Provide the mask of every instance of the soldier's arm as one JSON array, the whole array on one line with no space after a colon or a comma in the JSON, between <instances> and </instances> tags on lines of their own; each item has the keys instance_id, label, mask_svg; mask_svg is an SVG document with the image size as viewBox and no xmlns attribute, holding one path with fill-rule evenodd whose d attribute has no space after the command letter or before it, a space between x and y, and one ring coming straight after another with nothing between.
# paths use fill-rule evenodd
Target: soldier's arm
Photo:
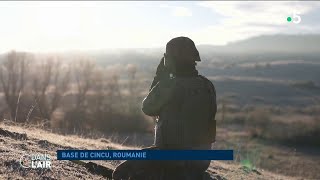
<instances>
[{"instance_id":1,"label":"soldier's arm","mask_svg":"<svg viewBox=\"0 0 320 180\"><path fill-rule=\"evenodd\" d=\"M165 67L164 64L164 57L162 57L160 63L157 68L156 72L156 76L154 78L150 88L149 90L150 92L152 88L162 79L170 78L169 77L169 73Z\"/></svg>"},{"instance_id":2,"label":"soldier's arm","mask_svg":"<svg viewBox=\"0 0 320 180\"><path fill-rule=\"evenodd\" d=\"M143 101L142 106L142 110L146 115L153 116L158 116L160 113L161 108L167 104L173 96L175 88L175 79L171 79L167 78L169 79L164 79L158 82L151 90L147 96Z\"/></svg>"}]
</instances>

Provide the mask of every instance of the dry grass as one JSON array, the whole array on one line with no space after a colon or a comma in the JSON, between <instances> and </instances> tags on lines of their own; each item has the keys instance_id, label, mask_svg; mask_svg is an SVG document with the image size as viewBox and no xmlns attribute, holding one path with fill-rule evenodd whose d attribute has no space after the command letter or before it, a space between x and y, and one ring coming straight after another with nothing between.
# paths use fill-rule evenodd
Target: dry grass
<instances>
[{"instance_id":1,"label":"dry grass","mask_svg":"<svg viewBox=\"0 0 320 180\"><path fill-rule=\"evenodd\" d=\"M19 126L13 126L2 124L1 125L2 127L9 130L10 131L27 133L28 137L36 139L46 140L52 143L57 144L68 147L73 147L79 149L108 149L106 148L113 149L135 149L138 147L131 147L125 146L118 144L113 143L109 140L104 138L97 139L95 140L78 136L76 135L61 135L53 133L40 129L36 127L31 127L27 128Z\"/></svg>"},{"instance_id":2,"label":"dry grass","mask_svg":"<svg viewBox=\"0 0 320 180\"><path fill-rule=\"evenodd\" d=\"M221 111L217 113L216 118L218 121L218 127L228 128L237 127L237 129L235 128L232 130L238 131L242 131L249 132L253 138L257 138L256 137L278 142L285 143L289 143L293 142L296 145L303 145L320 146L318 139L320 136L320 126L319 119L320 115L319 111L318 106L313 106L302 108L295 108L291 107L283 108L277 108L268 106L250 107L246 107L237 110L233 109L230 111L228 106L225 111L224 121L220 121L222 116Z\"/></svg>"},{"instance_id":3,"label":"dry grass","mask_svg":"<svg viewBox=\"0 0 320 180\"><path fill-rule=\"evenodd\" d=\"M0 179L7 179L10 177L16 179L44 179L42 178L51 179L102 179L102 177L91 174L84 168L76 164L74 164L68 161L57 161L53 158L53 168L49 171L37 171L33 170L27 171L23 169L19 168L17 159L24 153L29 152L44 152L48 153L53 157L55 157L55 151L59 149L105 149L109 148L120 149L137 149L137 147L131 147L113 143L105 139L90 139L77 136L64 136L41 130L34 128L28 128L17 126L8 125L2 123L1 127L7 130L22 133L26 133L29 139L24 141L16 140L6 137L0 136L0 151L5 153L0 158L1 159L0 168ZM258 169L253 171L249 170L238 164L233 163L229 164L222 162L214 161L208 170L213 178L228 179L295 179L280 175ZM120 162L95 161L104 166L112 168L116 164ZM44 144L41 142L48 142Z\"/></svg>"},{"instance_id":4,"label":"dry grass","mask_svg":"<svg viewBox=\"0 0 320 180\"><path fill-rule=\"evenodd\" d=\"M223 127L217 133L217 149L230 148L236 150L236 161L249 163L253 167L257 167L269 170L273 172L293 176L314 179L320 179L319 173L320 169L319 163L320 161L320 149L319 145L320 132L319 109L312 107L308 107L300 109L288 108L277 108L260 107L256 108L250 108L245 111L227 111L224 122L219 122L217 127Z\"/></svg>"}]
</instances>

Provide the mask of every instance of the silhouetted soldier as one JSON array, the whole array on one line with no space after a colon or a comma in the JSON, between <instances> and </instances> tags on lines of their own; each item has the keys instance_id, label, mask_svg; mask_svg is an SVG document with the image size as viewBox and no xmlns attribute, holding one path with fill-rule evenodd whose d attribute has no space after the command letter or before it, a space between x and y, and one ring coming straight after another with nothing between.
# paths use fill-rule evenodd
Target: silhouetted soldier
<instances>
[{"instance_id":1,"label":"silhouetted soldier","mask_svg":"<svg viewBox=\"0 0 320 180\"><path fill-rule=\"evenodd\" d=\"M178 37L169 41L166 46L166 52L159 65L148 95L143 101L142 110L146 115L157 117L157 121L155 129L155 139L153 148L162 150L181 149L201 149L206 150L211 149L211 143L215 141L216 125L214 118L217 110L216 99L216 94L214 86L208 79L203 76L199 75L196 69L196 61L201 61L198 50L197 50L193 41L186 37ZM137 177L140 172L140 179L178 179L201 179L211 161L189 161L126 161L118 166L112 175L116 179L127 179L130 177Z\"/></svg>"}]
</instances>

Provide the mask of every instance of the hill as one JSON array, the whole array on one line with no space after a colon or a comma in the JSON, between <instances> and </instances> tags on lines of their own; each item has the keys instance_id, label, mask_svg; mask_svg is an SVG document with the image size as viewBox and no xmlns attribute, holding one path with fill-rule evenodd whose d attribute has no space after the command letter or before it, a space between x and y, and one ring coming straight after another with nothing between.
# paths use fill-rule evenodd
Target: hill
<instances>
[{"instance_id":1,"label":"hill","mask_svg":"<svg viewBox=\"0 0 320 180\"><path fill-rule=\"evenodd\" d=\"M90 139L77 136L65 136L52 133L32 127L26 127L7 125L2 123L0 131L5 133L0 133L0 150L1 154L0 159L0 179L71 179L104 179L103 176L93 173L81 165L68 161L57 161L55 158L57 149L62 149L137 149L137 147L130 147L117 144L111 142L107 139L102 138L98 139ZM259 169L255 170L250 170L234 163L227 163L219 161L213 161L208 170L212 179L295 179L291 177L287 177L275 174L265 171ZM52 169L47 171L41 170L24 169L20 167L19 158L25 153L29 153L31 152L38 152L50 154L53 158ZM111 161L96 161L97 164L113 169L119 162Z\"/></svg>"},{"instance_id":2,"label":"hill","mask_svg":"<svg viewBox=\"0 0 320 180\"><path fill-rule=\"evenodd\" d=\"M297 54L302 53L306 54L307 53L319 53L320 48L318 45L320 41L320 35L316 34L292 35L277 34L275 35L263 35L250 38L243 40L232 42L224 46L200 45L199 44L199 49L203 51L218 51L222 53L232 52L235 53L247 53L251 54L266 53L293 53Z\"/></svg>"},{"instance_id":3,"label":"hill","mask_svg":"<svg viewBox=\"0 0 320 180\"><path fill-rule=\"evenodd\" d=\"M206 64L213 60L215 61L228 62L236 62L251 61L258 62L261 60L294 60L299 59L317 61L319 60L320 52L320 48L318 45L320 41L320 34L307 34L293 35L278 34L274 35L262 35L246 39L228 43L227 45L211 45L203 44L197 45L202 60L203 60L202 64ZM97 62L97 64L105 66L109 65L134 63L147 71L150 71L150 67L157 65L161 57L165 51L165 43L163 46L158 48L122 48L90 50L86 51L82 50L76 51L68 51L45 53L37 53L41 55L48 55L52 54L57 55L68 61L77 57L83 56L88 57ZM0 63L3 58L3 54L0 54Z\"/></svg>"}]
</instances>

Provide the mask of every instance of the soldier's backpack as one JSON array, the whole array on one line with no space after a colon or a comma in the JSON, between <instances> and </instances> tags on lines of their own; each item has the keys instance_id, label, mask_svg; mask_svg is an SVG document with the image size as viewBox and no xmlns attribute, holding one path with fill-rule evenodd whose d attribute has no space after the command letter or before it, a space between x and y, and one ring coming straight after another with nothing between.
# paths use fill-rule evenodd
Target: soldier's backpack
<instances>
[{"instance_id":1,"label":"soldier's backpack","mask_svg":"<svg viewBox=\"0 0 320 180\"><path fill-rule=\"evenodd\" d=\"M173 144L177 143L183 145L180 147L187 146L191 146L189 147L200 145L207 144L215 142L216 132L216 126L215 115L217 110L216 97L216 93L214 85L208 79L200 75L195 77L189 78L176 78L177 86L179 86L179 90L177 90L177 93L180 93L180 97L181 101L173 100L173 104L168 108L172 108L172 112L169 110L166 111L172 116L167 116L167 121L163 124L167 130L166 133L163 133L163 137L166 137L166 141ZM171 135L176 133L176 136ZM178 104L174 104L175 102Z\"/></svg>"}]
</instances>

